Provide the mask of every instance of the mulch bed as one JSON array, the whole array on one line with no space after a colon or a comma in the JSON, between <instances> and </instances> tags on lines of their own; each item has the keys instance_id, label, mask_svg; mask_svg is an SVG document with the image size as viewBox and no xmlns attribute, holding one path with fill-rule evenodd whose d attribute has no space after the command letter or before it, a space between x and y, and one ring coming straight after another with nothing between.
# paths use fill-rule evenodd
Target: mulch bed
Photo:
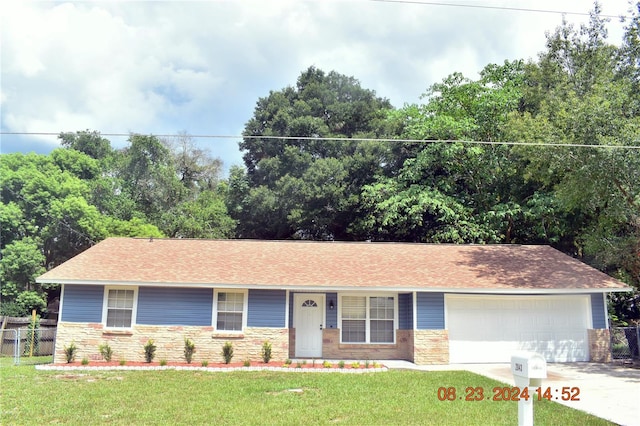
<instances>
[{"instance_id":1,"label":"mulch bed","mask_svg":"<svg viewBox=\"0 0 640 426\"><path fill-rule=\"evenodd\" d=\"M189 363L168 362L164 365L160 365L160 361L151 363L128 361L123 365L118 361L107 362L105 361L89 361L88 365L77 361L71 363L37 365L36 369L47 370L174 370L227 371L247 371L266 370L285 371L328 372L332 371L345 372L365 372L384 371L388 369L385 366L371 363L367 368L363 363L356 367L346 362L342 368L336 363L332 363L330 367L324 367L322 362L310 363L292 363L286 366L285 362L273 362L268 363L258 362L252 362L249 366L245 366L243 362L236 362L227 364L221 363L208 363L205 367L199 362Z\"/></svg>"}]
</instances>

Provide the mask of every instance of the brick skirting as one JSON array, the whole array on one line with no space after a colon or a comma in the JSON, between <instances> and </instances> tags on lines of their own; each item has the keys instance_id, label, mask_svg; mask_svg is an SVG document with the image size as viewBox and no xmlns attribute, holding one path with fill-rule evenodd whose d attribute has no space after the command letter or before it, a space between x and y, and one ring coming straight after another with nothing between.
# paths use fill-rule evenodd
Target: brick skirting
<instances>
[{"instance_id":1,"label":"brick skirting","mask_svg":"<svg viewBox=\"0 0 640 426\"><path fill-rule=\"evenodd\" d=\"M66 363L64 348L73 342L77 347L76 361L85 357L91 360L102 360L98 346L106 342L110 345L113 352L112 360L144 361L144 345L152 338L157 347L155 361L164 360L168 362L183 362L184 339L189 338L195 343L196 351L192 361L199 364L201 361L218 362L222 361L222 346L228 341L234 345L234 361L243 361L247 359L254 361L261 360L262 343L267 340L272 344L272 358L282 360L288 358L288 330L277 328L248 328L240 335L218 333L211 327L189 326L160 326L136 325L131 330L107 331L101 324L58 322L54 363Z\"/></svg>"}]
</instances>

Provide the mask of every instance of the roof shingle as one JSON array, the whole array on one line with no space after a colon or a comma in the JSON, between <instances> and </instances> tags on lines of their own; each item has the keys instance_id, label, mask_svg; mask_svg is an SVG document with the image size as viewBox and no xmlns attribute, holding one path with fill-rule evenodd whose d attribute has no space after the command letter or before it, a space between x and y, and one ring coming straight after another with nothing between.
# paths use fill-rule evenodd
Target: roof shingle
<instances>
[{"instance_id":1,"label":"roof shingle","mask_svg":"<svg viewBox=\"0 0 640 426\"><path fill-rule=\"evenodd\" d=\"M471 245L284 241L109 238L39 277L37 281L43 283L74 283L113 284L134 283L145 285L265 286L275 288L316 288L337 289L358 288L379 289L476 291L481 290L535 292L566 290L624 291L629 289L621 282L548 246L518 245Z\"/></svg>"}]
</instances>

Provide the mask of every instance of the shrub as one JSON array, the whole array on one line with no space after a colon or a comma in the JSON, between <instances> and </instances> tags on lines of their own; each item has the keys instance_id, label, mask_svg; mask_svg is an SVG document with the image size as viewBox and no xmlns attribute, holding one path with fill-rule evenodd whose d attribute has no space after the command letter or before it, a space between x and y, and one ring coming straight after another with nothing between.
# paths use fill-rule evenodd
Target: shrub
<instances>
[{"instance_id":1,"label":"shrub","mask_svg":"<svg viewBox=\"0 0 640 426\"><path fill-rule=\"evenodd\" d=\"M104 343L104 344L99 345L99 351L102 357L106 362L110 362L113 354L112 349L108 343Z\"/></svg>"},{"instance_id":2,"label":"shrub","mask_svg":"<svg viewBox=\"0 0 640 426\"><path fill-rule=\"evenodd\" d=\"M268 341L264 341L262 347L261 352L261 356L264 363L269 363L272 357L272 346L270 342Z\"/></svg>"},{"instance_id":3,"label":"shrub","mask_svg":"<svg viewBox=\"0 0 640 426\"><path fill-rule=\"evenodd\" d=\"M229 364L231 361L233 357L234 349L233 351L233 346L231 342L226 342L223 346L222 352L222 356L225 364Z\"/></svg>"},{"instance_id":4,"label":"shrub","mask_svg":"<svg viewBox=\"0 0 640 426\"><path fill-rule=\"evenodd\" d=\"M184 357L187 363L191 364L195 350L195 343L190 339L185 337L184 342Z\"/></svg>"},{"instance_id":5,"label":"shrub","mask_svg":"<svg viewBox=\"0 0 640 426\"><path fill-rule=\"evenodd\" d=\"M292 361L292 360L287 358L285 361L285 365L291 365Z\"/></svg>"},{"instance_id":6,"label":"shrub","mask_svg":"<svg viewBox=\"0 0 640 426\"><path fill-rule=\"evenodd\" d=\"M357 361L353 362L352 361L351 366L352 368L356 368L356 369L360 368L360 363Z\"/></svg>"},{"instance_id":7,"label":"shrub","mask_svg":"<svg viewBox=\"0 0 640 426\"><path fill-rule=\"evenodd\" d=\"M162 366L166 366L167 364L167 360L165 359L161 359L159 363L161 367Z\"/></svg>"},{"instance_id":8,"label":"shrub","mask_svg":"<svg viewBox=\"0 0 640 426\"><path fill-rule=\"evenodd\" d=\"M369 368L370 361L368 359L366 360L365 361L365 368Z\"/></svg>"},{"instance_id":9,"label":"shrub","mask_svg":"<svg viewBox=\"0 0 640 426\"><path fill-rule=\"evenodd\" d=\"M69 346L70 347L64 346L64 350L67 364L68 363L72 363L75 359L75 358L77 351L77 347L73 341Z\"/></svg>"},{"instance_id":10,"label":"shrub","mask_svg":"<svg viewBox=\"0 0 640 426\"><path fill-rule=\"evenodd\" d=\"M126 364L126 360L125 359L121 359L119 362L120 367L121 366L124 366Z\"/></svg>"},{"instance_id":11,"label":"shrub","mask_svg":"<svg viewBox=\"0 0 640 426\"><path fill-rule=\"evenodd\" d=\"M84 357L81 362L82 365L88 365L89 363L89 359L86 357Z\"/></svg>"},{"instance_id":12,"label":"shrub","mask_svg":"<svg viewBox=\"0 0 640 426\"><path fill-rule=\"evenodd\" d=\"M206 367L208 366L208 362L207 360L203 360L201 363L202 367Z\"/></svg>"},{"instance_id":13,"label":"shrub","mask_svg":"<svg viewBox=\"0 0 640 426\"><path fill-rule=\"evenodd\" d=\"M339 369L340 368L344 368L345 364L345 362L344 361L340 361L338 364Z\"/></svg>"},{"instance_id":14,"label":"shrub","mask_svg":"<svg viewBox=\"0 0 640 426\"><path fill-rule=\"evenodd\" d=\"M145 360L147 363L151 363L155 357L155 353L157 348L155 344L153 339L149 339L145 345L144 347L145 355Z\"/></svg>"},{"instance_id":15,"label":"shrub","mask_svg":"<svg viewBox=\"0 0 640 426\"><path fill-rule=\"evenodd\" d=\"M326 361L323 361L323 364L322 364L324 368L331 368L332 366L332 364L328 361L324 360Z\"/></svg>"},{"instance_id":16,"label":"shrub","mask_svg":"<svg viewBox=\"0 0 640 426\"><path fill-rule=\"evenodd\" d=\"M247 359L243 361L243 366L246 367L250 367L251 363L252 362L248 359Z\"/></svg>"}]
</instances>

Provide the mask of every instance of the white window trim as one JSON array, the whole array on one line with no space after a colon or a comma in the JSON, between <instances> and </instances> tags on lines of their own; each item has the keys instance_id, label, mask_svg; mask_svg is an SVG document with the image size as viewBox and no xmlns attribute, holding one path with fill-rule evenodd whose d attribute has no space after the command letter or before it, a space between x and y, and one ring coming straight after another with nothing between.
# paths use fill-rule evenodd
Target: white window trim
<instances>
[{"instance_id":1,"label":"white window trim","mask_svg":"<svg viewBox=\"0 0 640 426\"><path fill-rule=\"evenodd\" d=\"M226 334L235 335L244 333L247 326L248 304L248 289L229 289L221 288L219 289L214 289L213 305L212 316L212 325L217 335L218 334ZM217 328L218 304L218 293L239 293L243 294L242 330L221 330Z\"/></svg>"},{"instance_id":2,"label":"white window trim","mask_svg":"<svg viewBox=\"0 0 640 426\"><path fill-rule=\"evenodd\" d=\"M103 327L108 330L128 330L132 329L134 325L136 325L137 316L138 294L138 286L105 286L104 289L103 301L102 322ZM108 301L109 290L133 290L133 303L131 323L130 327L107 327Z\"/></svg>"},{"instance_id":3,"label":"white window trim","mask_svg":"<svg viewBox=\"0 0 640 426\"><path fill-rule=\"evenodd\" d=\"M338 299L338 323L340 339L340 344L351 345L395 345L398 326L398 293L355 293L349 292L347 293L338 293L337 297ZM342 297L345 296L366 297L365 305L366 309L365 328L365 342L344 342L342 339ZM393 335L393 342L370 342L370 297L392 297L394 302Z\"/></svg>"}]
</instances>

